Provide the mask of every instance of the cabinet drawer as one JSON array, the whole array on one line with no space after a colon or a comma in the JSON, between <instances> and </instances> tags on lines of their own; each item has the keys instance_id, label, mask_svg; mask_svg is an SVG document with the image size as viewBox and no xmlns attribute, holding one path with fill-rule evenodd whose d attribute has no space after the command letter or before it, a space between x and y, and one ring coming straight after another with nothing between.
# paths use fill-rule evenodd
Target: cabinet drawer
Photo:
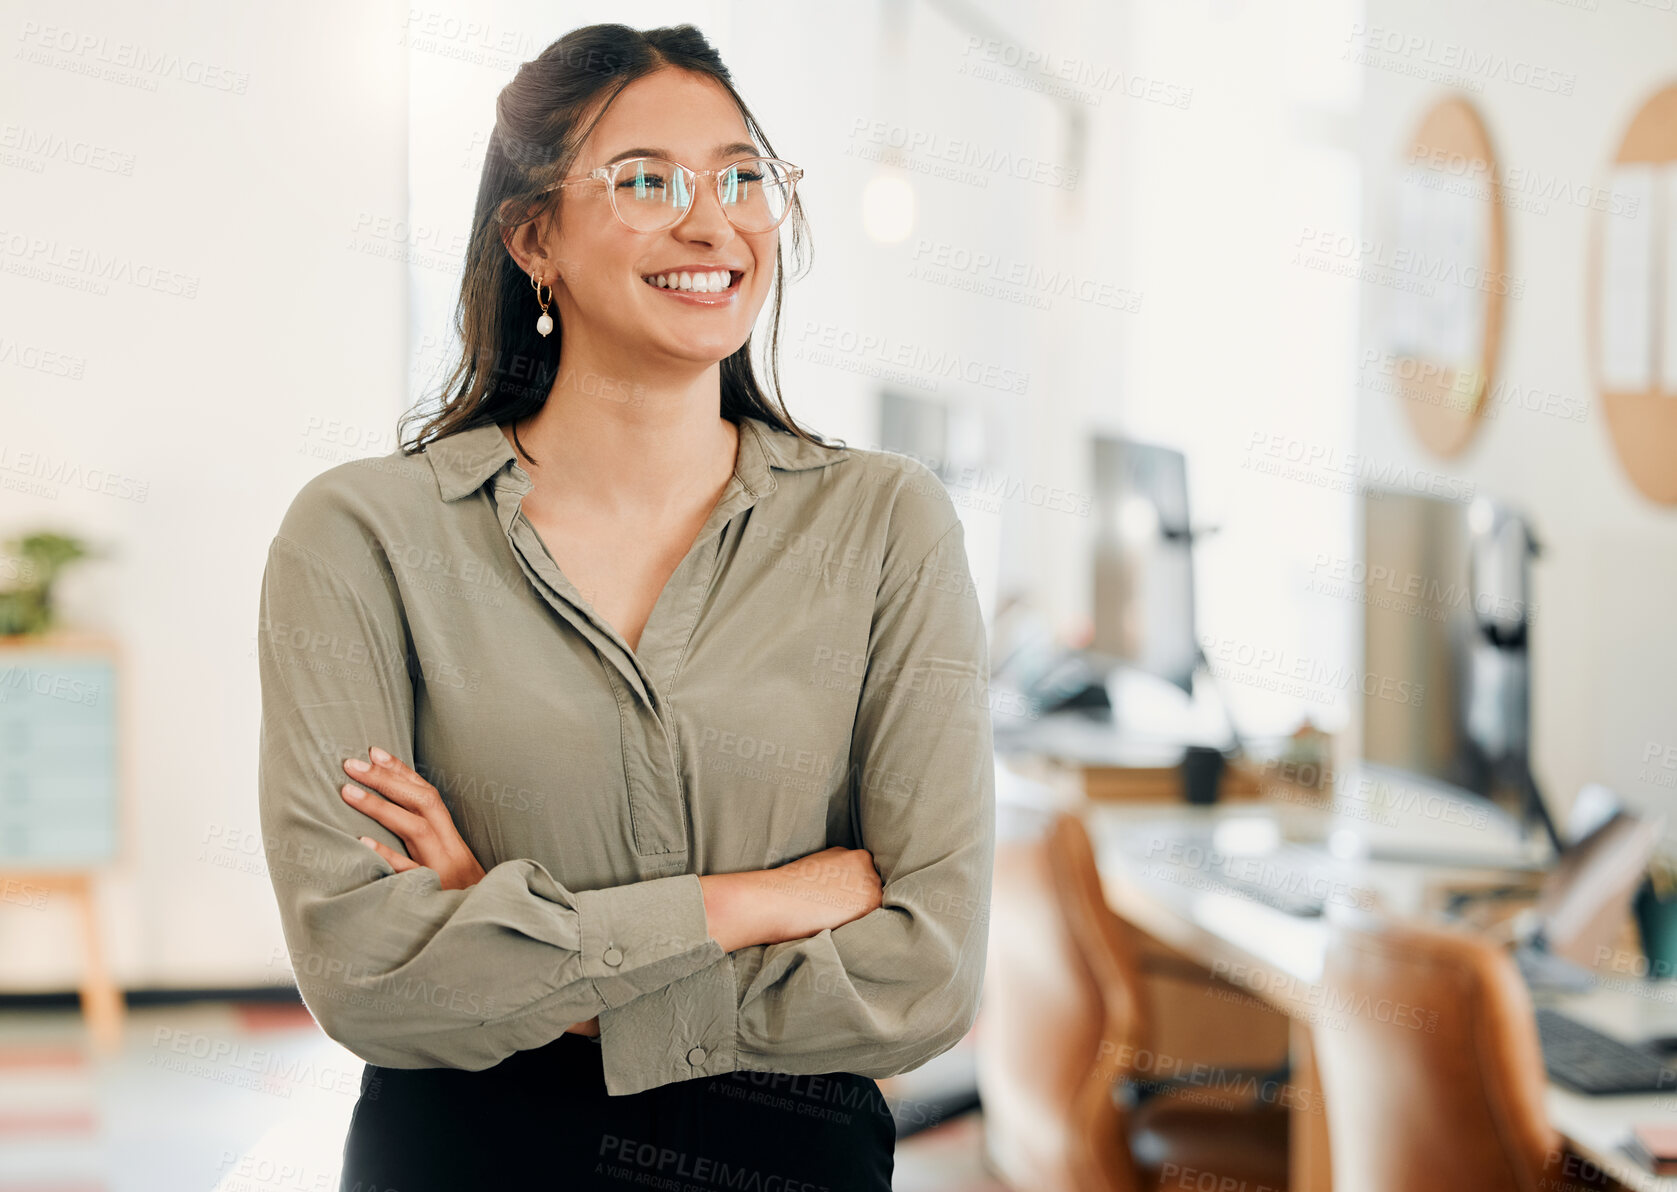
<instances>
[{"instance_id":1,"label":"cabinet drawer","mask_svg":"<svg viewBox=\"0 0 1677 1192\"><path fill-rule=\"evenodd\" d=\"M26 820L0 816L0 859L10 862L88 862L108 860L114 856L116 839L115 823L109 820L69 816L65 817L31 817Z\"/></svg>"},{"instance_id":2,"label":"cabinet drawer","mask_svg":"<svg viewBox=\"0 0 1677 1192\"><path fill-rule=\"evenodd\" d=\"M0 862L76 863L107 860L114 854L117 837L118 731L114 666L109 659L26 650L0 655Z\"/></svg>"}]
</instances>

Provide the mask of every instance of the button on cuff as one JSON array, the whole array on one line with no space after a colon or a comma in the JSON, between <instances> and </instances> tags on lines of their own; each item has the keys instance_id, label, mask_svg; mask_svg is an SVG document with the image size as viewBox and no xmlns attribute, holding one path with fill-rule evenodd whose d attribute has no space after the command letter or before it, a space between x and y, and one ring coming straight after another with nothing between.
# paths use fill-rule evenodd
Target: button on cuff
<instances>
[{"instance_id":1,"label":"button on cuff","mask_svg":"<svg viewBox=\"0 0 1677 1192\"><path fill-rule=\"evenodd\" d=\"M702 888L698 875L682 874L575 893L581 967L607 1007L619 1006L710 965L726 954L708 933ZM670 1059L677 1063L684 1052L677 1052Z\"/></svg>"},{"instance_id":2,"label":"button on cuff","mask_svg":"<svg viewBox=\"0 0 1677 1192\"><path fill-rule=\"evenodd\" d=\"M708 1053L704 1047L700 1046L695 1046L688 1051L687 1056L688 1063L696 1067L704 1063Z\"/></svg>"},{"instance_id":3,"label":"button on cuff","mask_svg":"<svg viewBox=\"0 0 1677 1192\"><path fill-rule=\"evenodd\" d=\"M701 1076L715 1076L735 1071L739 1028L734 967L739 958L759 949L748 949L725 954L715 963L698 972L619 1007L600 1011L603 1072L608 1095L619 1096ZM692 1058L702 1050L703 1060Z\"/></svg>"}]
</instances>

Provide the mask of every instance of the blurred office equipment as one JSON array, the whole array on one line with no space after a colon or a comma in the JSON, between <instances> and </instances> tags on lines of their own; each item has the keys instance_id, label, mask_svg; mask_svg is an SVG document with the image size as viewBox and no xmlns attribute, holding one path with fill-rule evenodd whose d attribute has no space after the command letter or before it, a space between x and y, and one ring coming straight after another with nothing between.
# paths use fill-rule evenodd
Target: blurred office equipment
<instances>
[{"instance_id":1,"label":"blurred office equipment","mask_svg":"<svg viewBox=\"0 0 1677 1192\"><path fill-rule=\"evenodd\" d=\"M1122 733L1175 739L1192 753L1214 746L1226 758L1240 753L1243 745L1201 650L1196 627L1194 547L1217 528L1191 524L1185 455L1179 450L1122 437L1098 435L1091 440L1096 518L1093 566L1093 637L1083 657L1091 669L1104 669L1103 686L1112 698L1114 721ZM1211 696L1221 723L1207 731L1204 696Z\"/></svg>"},{"instance_id":2,"label":"blurred office equipment","mask_svg":"<svg viewBox=\"0 0 1677 1192\"><path fill-rule=\"evenodd\" d=\"M1520 1066L1523 1089L1486 1094L1506 1104L1536 1100L1567 1149L1631 1187L1650 1187L1620 1145L1634 1124L1672 1120L1677 1070L1658 1076L1647 1055L1677 1050L1677 1002L1672 981L1605 980L1578 994L1526 989L1502 934L1434 920L1448 898L1472 883L1503 882L1507 872L1471 870L1454 864L1347 859L1327 891L1329 906L1318 916L1289 914L1209 880L1214 853L1268 856L1282 840L1310 840L1313 820L1328 821L1328 812L1285 805L1166 809L1088 803L1080 810L1096 849L1105 896L1113 911L1148 936L1290 1016L1294 1024L1292 1189L1327 1188L1320 1172L1339 1150L1325 1141L1357 1126L1333 1118L1336 1088L1319 1065L1321 1048L1344 1044L1348 1035L1372 1032L1359 1046L1415 1047L1419 1057L1448 1053L1440 1079L1461 1079L1468 1090L1504 1063L1505 1031L1519 1032L1553 1051ZM1392 920L1394 933L1414 930L1474 941L1476 960L1434 951L1422 941L1377 946L1359 985L1342 982L1339 924L1361 929L1376 916ZM1365 1111L1410 1132L1398 1101L1427 1118L1436 1099L1417 1068L1379 1066L1362 1054L1341 1067L1355 1078L1346 1095L1371 1096L1357 1081L1377 1082L1387 1108ZM1465 1014L1480 1052L1436 1047L1448 1014ZM1600 1097L1579 1090L1627 1085L1648 1090ZM1414 977L1399 973L1407 965L1432 983L1423 1001ZM1201 1012L1207 1027L1226 1011L1227 1002ZM1443 824L1439 834L1472 834L1468 826ZM1194 840L1208 825L1213 831L1210 850ZM1439 1147L1454 1145L1454 1127L1439 1134ZM1482 964L1495 967L1494 979L1475 976ZM1521 991L1511 996L1504 988L1510 975ZM1524 1023L1495 1025L1509 1013ZM1556 1014L1535 1015L1533 1002ZM1262 880L1284 882L1264 869ZM1625 1065L1612 1056L1629 1052Z\"/></svg>"},{"instance_id":3,"label":"blurred office equipment","mask_svg":"<svg viewBox=\"0 0 1677 1192\"><path fill-rule=\"evenodd\" d=\"M1535 947L1580 966L1595 965L1604 948L1610 947L1630 913L1633 898L1662 835L1663 816L1642 816L1621 809L1583 838L1569 843L1544 878L1525 938Z\"/></svg>"},{"instance_id":4,"label":"blurred office equipment","mask_svg":"<svg viewBox=\"0 0 1677 1192\"><path fill-rule=\"evenodd\" d=\"M1529 627L1532 609L1529 561L1540 549L1528 523L1513 510L1486 499L1458 502L1410 492L1364 489L1362 509L1363 663L1361 676L1362 765L1346 776L1356 782L1384 784L1390 793L1380 804L1382 816L1363 816L1347 829L1365 838L1371 852L1424 851L1438 818L1465 804L1474 820L1485 820L1487 849L1508 849L1504 837L1535 828L1550 852L1563 846L1531 771Z\"/></svg>"},{"instance_id":5,"label":"blurred office equipment","mask_svg":"<svg viewBox=\"0 0 1677 1192\"><path fill-rule=\"evenodd\" d=\"M1180 451L1117 437L1097 436L1093 441L1096 536L1094 560L1094 651L1171 683L1190 696L1199 655L1194 616L1193 535L1189 523L1185 456Z\"/></svg>"},{"instance_id":6,"label":"blurred office equipment","mask_svg":"<svg viewBox=\"0 0 1677 1192\"><path fill-rule=\"evenodd\" d=\"M1484 861L1548 865L1535 908L1515 920L1514 955L1522 975L1535 989L1582 990L1593 982L1587 968L1620 927L1659 835L1660 822L1612 810L1563 839L1531 770L1530 629L1533 613L1530 562L1540 549L1530 524L1515 511L1486 497L1463 503L1410 493L1365 490L1362 499L1364 590L1363 761L1343 776L1335 795L1339 807L1357 812L1338 829L1363 852L1388 858L1468 860L1480 851ZM1470 834L1439 832L1445 821L1470 826Z\"/></svg>"},{"instance_id":7,"label":"blurred office equipment","mask_svg":"<svg viewBox=\"0 0 1677 1192\"><path fill-rule=\"evenodd\" d=\"M1603 955L1610 953L1631 909L1663 827L1663 817L1646 818L1618 810L1608 820L1568 844L1543 877L1534 904L1507 921L1515 959L1529 986L1535 991L1583 992L1597 981L1593 969ZM1457 909L1475 896L1464 894L1455 901ZM1480 892L1485 897L1497 897L1497 890Z\"/></svg>"},{"instance_id":8,"label":"blurred office equipment","mask_svg":"<svg viewBox=\"0 0 1677 1192\"><path fill-rule=\"evenodd\" d=\"M1525 981L1534 992L1583 992L1595 985L1593 966L1612 949L1664 828L1663 816L1641 816L1619 808L1567 846L1545 876L1534 907L1516 919L1514 958ZM1546 1069L1552 1078L1577 1091L1592 1094L1652 1092L1677 1088L1677 1071L1667 1070L1664 1058L1651 1046L1625 1043L1609 1037L1553 1008L1544 1008L1538 1017Z\"/></svg>"},{"instance_id":9,"label":"blurred office equipment","mask_svg":"<svg viewBox=\"0 0 1677 1192\"><path fill-rule=\"evenodd\" d=\"M1162 1073L1150 1028L1149 998L1131 929L1108 908L1088 833L1078 815L1063 812L1046 819L1045 830L1017 832L998 841L990 948L983 1005L978 1029L980 1093L984 1109L986 1163L1011 1186L1025 1192L1123 1192L1162 1185L1165 1175L1191 1171L1232 1186L1284 1188L1288 1175L1289 1117L1284 1096L1247 1096L1248 1089L1281 1090L1286 1073L1191 1067L1197 1079L1176 1080Z\"/></svg>"},{"instance_id":10,"label":"blurred office equipment","mask_svg":"<svg viewBox=\"0 0 1677 1192\"><path fill-rule=\"evenodd\" d=\"M992 670L999 681L1017 689L1036 715L1048 719L1061 712L1080 712L1083 717L1029 727L1039 745L1051 736L1082 739L1090 761L1125 744L1182 755L1188 746L1209 746L1226 752L1240 739L1211 688L1196 681L1211 674L1204 666L1195 627L1193 545L1213 529L1190 526L1185 457L1177 450L1099 434L1091 440L1094 479L1093 634L1086 646L1055 643L1045 632L1021 637L1010 650L999 651ZM1055 740L1056 751L1078 753L1076 739Z\"/></svg>"},{"instance_id":11,"label":"blurred office equipment","mask_svg":"<svg viewBox=\"0 0 1677 1192\"><path fill-rule=\"evenodd\" d=\"M1353 887L1351 866L1318 845L1284 838L1273 819L1257 813L1250 817L1173 821L1167 816L1138 827L1121 845L1125 853L1138 860L1173 856L1190 859L1193 887L1244 898L1293 917L1310 918L1322 915L1335 895L1342 901L1365 895Z\"/></svg>"},{"instance_id":12,"label":"blurred office equipment","mask_svg":"<svg viewBox=\"0 0 1677 1192\"><path fill-rule=\"evenodd\" d=\"M1670 1069L1661 1054L1653 1047L1622 1042L1553 1007L1541 1007L1535 1012L1545 1070L1551 1078L1578 1092L1591 1095L1609 1095L1664 1091L1677 1087L1677 1070Z\"/></svg>"},{"instance_id":13,"label":"blurred office equipment","mask_svg":"<svg viewBox=\"0 0 1677 1192\"><path fill-rule=\"evenodd\" d=\"M1095 436L1091 441L1094 483L1093 636L1086 647L1064 647L1042 636L999 658L997 670L1017 685L1043 716L1067 709L1087 710L1097 719L1115 719L1121 730L1126 719L1145 719L1150 709L1143 704L1178 706L1191 694L1200 656L1194 621L1194 589L1185 459L1180 451L1109 436ZM1114 715L1111 694L1115 688L1134 693Z\"/></svg>"},{"instance_id":14,"label":"blurred office equipment","mask_svg":"<svg viewBox=\"0 0 1677 1192\"><path fill-rule=\"evenodd\" d=\"M1462 930L1347 917L1329 927L1322 981L1333 1004L1357 1008L1315 1035L1316 1057L1327 1114L1334 1186L1369 1192L1404 1192L1422 1187L1436 1192L1516 1192L1561 1185L1563 1147L1545 1109L1543 1068L1531 998L1504 949Z\"/></svg>"}]
</instances>

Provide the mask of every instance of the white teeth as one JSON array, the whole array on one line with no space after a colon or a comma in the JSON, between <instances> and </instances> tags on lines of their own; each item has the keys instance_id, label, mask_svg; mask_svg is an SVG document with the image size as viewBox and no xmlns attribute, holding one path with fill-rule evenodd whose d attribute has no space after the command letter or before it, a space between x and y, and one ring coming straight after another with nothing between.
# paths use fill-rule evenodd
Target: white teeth
<instances>
[{"instance_id":1,"label":"white teeth","mask_svg":"<svg viewBox=\"0 0 1677 1192\"><path fill-rule=\"evenodd\" d=\"M727 271L710 271L695 273L684 272L645 276L642 281L659 288L672 288L690 292L709 293L720 292L727 289L730 283L731 274Z\"/></svg>"}]
</instances>

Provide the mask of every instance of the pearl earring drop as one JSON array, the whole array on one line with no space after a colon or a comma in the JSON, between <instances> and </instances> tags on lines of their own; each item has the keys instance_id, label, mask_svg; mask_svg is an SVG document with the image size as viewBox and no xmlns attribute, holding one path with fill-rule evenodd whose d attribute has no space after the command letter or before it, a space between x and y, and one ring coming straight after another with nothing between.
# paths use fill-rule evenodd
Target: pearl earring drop
<instances>
[{"instance_id":1,"label":"pearl earring drop","mask_svg":"<svg viewBox=\"0 0 1677 1192\"><path fill-rule=\"evenodd\" d=\"M552 318L548 311L548 306L552 291L548 286L548 298L542 297L543 284L535 273L531 273L531 280L542 308L542 312L537 320L536 327L539 334L544 337L548 336L553 329L554 323Z\"/></svg>"}]
</instances>

